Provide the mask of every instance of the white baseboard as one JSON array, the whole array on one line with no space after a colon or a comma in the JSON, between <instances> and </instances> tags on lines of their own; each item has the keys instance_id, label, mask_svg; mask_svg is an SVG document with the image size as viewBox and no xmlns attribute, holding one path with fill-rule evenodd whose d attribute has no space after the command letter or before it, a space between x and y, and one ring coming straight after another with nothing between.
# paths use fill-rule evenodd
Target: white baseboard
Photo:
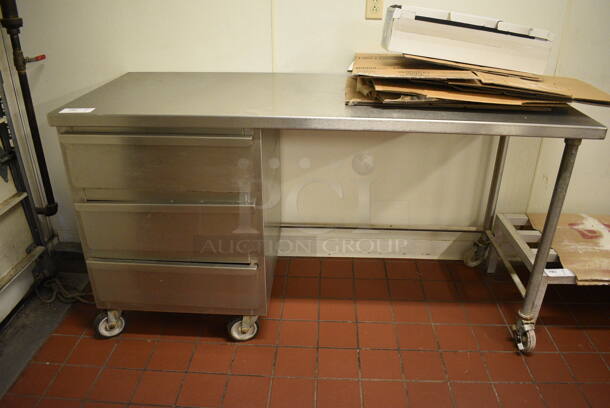
<instances>
[{"instance_id":1,"label":"white baseboard","mask_svg":"<svg viewBox=\"0 0 610 408\"><path fill-rule=\"evenodd\" d=\"M361 229L291 228L282 228L279 246L279 256L345 257L398 258L439 259L450 260L462 259L464 253L478 237L479 233L413 231L365 230Z\"/></svg>"}]
</instances>

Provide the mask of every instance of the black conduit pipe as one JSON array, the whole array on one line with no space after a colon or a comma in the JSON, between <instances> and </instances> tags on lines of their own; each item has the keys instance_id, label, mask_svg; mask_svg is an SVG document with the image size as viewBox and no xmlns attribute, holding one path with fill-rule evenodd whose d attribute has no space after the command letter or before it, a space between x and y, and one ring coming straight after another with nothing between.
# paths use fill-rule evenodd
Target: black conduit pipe
<instances>
[{"instance_id":1,"label":"black conduit pipe","mask_svg":"<svg viewBox=\"0 0 610 408\"><path fill-rule=\"evenodd\" d=\"M30 61L40 60L42 58L28 59L24 57L20 42L19 35L23 22L19 16L15 0L0 0L0 5L2 16L0 20L0 24L6 29L11 41L13 51L14 63L18 76L33 144L47 203L45 207L40 208L36 208L36 212L41 215L50 216L55 215L58 209L58 205L55 200L42 145L34 108L26 70L26 63Z\"/></svg>"}]
</instances>

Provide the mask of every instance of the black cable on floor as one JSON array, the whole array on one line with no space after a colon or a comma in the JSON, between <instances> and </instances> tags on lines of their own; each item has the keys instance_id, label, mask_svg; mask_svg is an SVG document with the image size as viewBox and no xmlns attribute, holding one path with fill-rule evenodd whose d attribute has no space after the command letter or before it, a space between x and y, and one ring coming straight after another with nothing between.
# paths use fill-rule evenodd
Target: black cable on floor
<instances>
[{"instance_id":1,"label":"black cable on floor","mask_svg":"<svg viewBox=\"0 0 610 408\"><path fill-rule=\"evenodd\" d=\"M40 282L35 288L36 295L43 303L51 303L57 300L63 303L72 303L79 302L87 304L94 304L92 292L88 291L81 291L76 288L68 286L57 277L50 277Z\"/></svg>"}]
</instances>

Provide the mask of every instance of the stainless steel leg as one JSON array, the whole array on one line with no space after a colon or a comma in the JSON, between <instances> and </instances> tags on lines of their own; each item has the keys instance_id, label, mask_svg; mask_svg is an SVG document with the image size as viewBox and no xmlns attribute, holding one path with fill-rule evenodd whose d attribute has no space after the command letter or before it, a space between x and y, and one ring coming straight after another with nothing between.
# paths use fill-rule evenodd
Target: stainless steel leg
<instances>
[{"instance_id":1,"label":"stainless steel leg","mask_svg":"<svg viewBox=\"0 0 610 408\"><path fill-rule=\"evenodd\" d=\"M258 319L259 315L244 315L242 318L242 323L241 330L243 334L247 333L251 330L255 323Z\"/></svg>"},{"instance_id":2,"label":"stainless steel leg","mask_svg":"<svg viewBox=\"0 0 610 408\"><path fill-rule=\"evenodd\" d=\"M563 205L574 165L581 140L573 139L566 139L562 158L545 222L543 231L534 263L527 286L524 303L518 313L519 318L513 327L516 343L519 350L527 353L533 351L536 345L535 326L546 290L548 284L544 276L544 271Z\"/></svg>"},{"instance_id":3,"label":"stainless steel leg","mask_svg":"<svg viewBox=\"0 0 610 408\"><path fill-rule=\"evenodd\" d=\"M497 204L506 158L509 142L509 136L501 136L498 144L492 179L484 219L484 230L486 231L491 230L496 212Z\"/></svg>"},{"instance_id":4,"label":"stainless steel leg","mask_svg":"<svg viewBox=\"0 0 610 408\"><path fill-rule=\"evenodd\" d=\"M498 255L496 251L492 245L489 250L489 255L488 253L486 272L487 274L491 275L495 274L497 268L498 262Z\"/></svg>"},{"instance_id":5,"label":"stainless steel leg","mask_svg":"<svg viewBox=\"0 0 610 408\"><path fill-rule=\"evenodd\" d=\"M500 136L497 148L493 172L484 220L484 231L468 252L464 255L464 261L466 265L472 267L480 265L484 259L489 246L489 240L487 237L486 232L491 230L496 212L497 204L506 158L509 142L509 136Z\"/></svg>"},{"instance_id":6,"label":"stainless steel leg","mask_svg":"<svg viewBox=\"0 0 610 408\"><path fill-rule=\"evenodd\" d=\"M122 314L122 310L108 310L107 312L108 322L109 328L114 329L118 322Z\"/></svg>"},{"instance_id":7,"label":"stainless steel leg","mask_svg":"<svg viewBox=\"0 0 610 408\"><path fill-rule=\"evenodd\" d=\"M245 315L241 317L237 318L230 321L227 326L229 335L236 341L246 341L251 339L255 337L258 331L258 325L257 321L259 316L257 315Z\"/></svg>"},{"instance_id":8,"label":"stainless steel leg","mask_svg":"<svg viewBox=\"0 0 610 408\"><path fill-rule=\"evenodd\" d=\"M579 146L581 143L581 139L566 139L563 154L549 208L547 214L543 231L534 263L529 279L527 287L526 295L523 306L519 312L519 317L529 322L535 322L538 314L544 293L539 294L546 286L543 281L543 274L546 264L553 239L564 202Z\"/></svg>"}]
</instances>

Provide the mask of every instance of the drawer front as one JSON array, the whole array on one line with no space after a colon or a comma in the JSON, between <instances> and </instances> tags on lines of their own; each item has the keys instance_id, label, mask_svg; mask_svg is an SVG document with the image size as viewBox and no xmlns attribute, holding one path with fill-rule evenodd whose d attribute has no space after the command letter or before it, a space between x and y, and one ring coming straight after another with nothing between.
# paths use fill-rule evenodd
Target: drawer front
<instances>
[{"instance_id":1,"label":"drawer front","mask_svg":"<svg viewBox=\"0 0 610 408\"><path fill-rule=\"evenodd\" d=\"M256 265L173 264L169 263L145 263L135 262L87 260L87 266L97 305L102 308L119 308L143 310L212 313L240 313L264 311L266 296L262 270Z\"/></svg>"},{"instance_id":2,"label":"drawer front","mask_svg":"<svg viewBox=\"0 0 610 408\"><path fill-rule=\"evenodd\" d=\"M254 205L177 205L116 203L110 204L75 204L81 230L81 239L88 257L130 259L249 263L255 258L262 245L261 213Z\"/></svg>"},{"instance_id":3,"label":"drawer front","mask_svg":"<svg viewBox=\"0 0 610 408\"><path fill-rule=\"evenodd\" d=\"M236 135L128 135L104 134L61 134L60 138L69 180L73 188L82 191L87 200L126 201L133 199L144 201L163 201L172 200L190 202L216 194L223 195L255 192L259 185L260 161L260 137L248 133Z\"/></svg>"}]
</instances>

